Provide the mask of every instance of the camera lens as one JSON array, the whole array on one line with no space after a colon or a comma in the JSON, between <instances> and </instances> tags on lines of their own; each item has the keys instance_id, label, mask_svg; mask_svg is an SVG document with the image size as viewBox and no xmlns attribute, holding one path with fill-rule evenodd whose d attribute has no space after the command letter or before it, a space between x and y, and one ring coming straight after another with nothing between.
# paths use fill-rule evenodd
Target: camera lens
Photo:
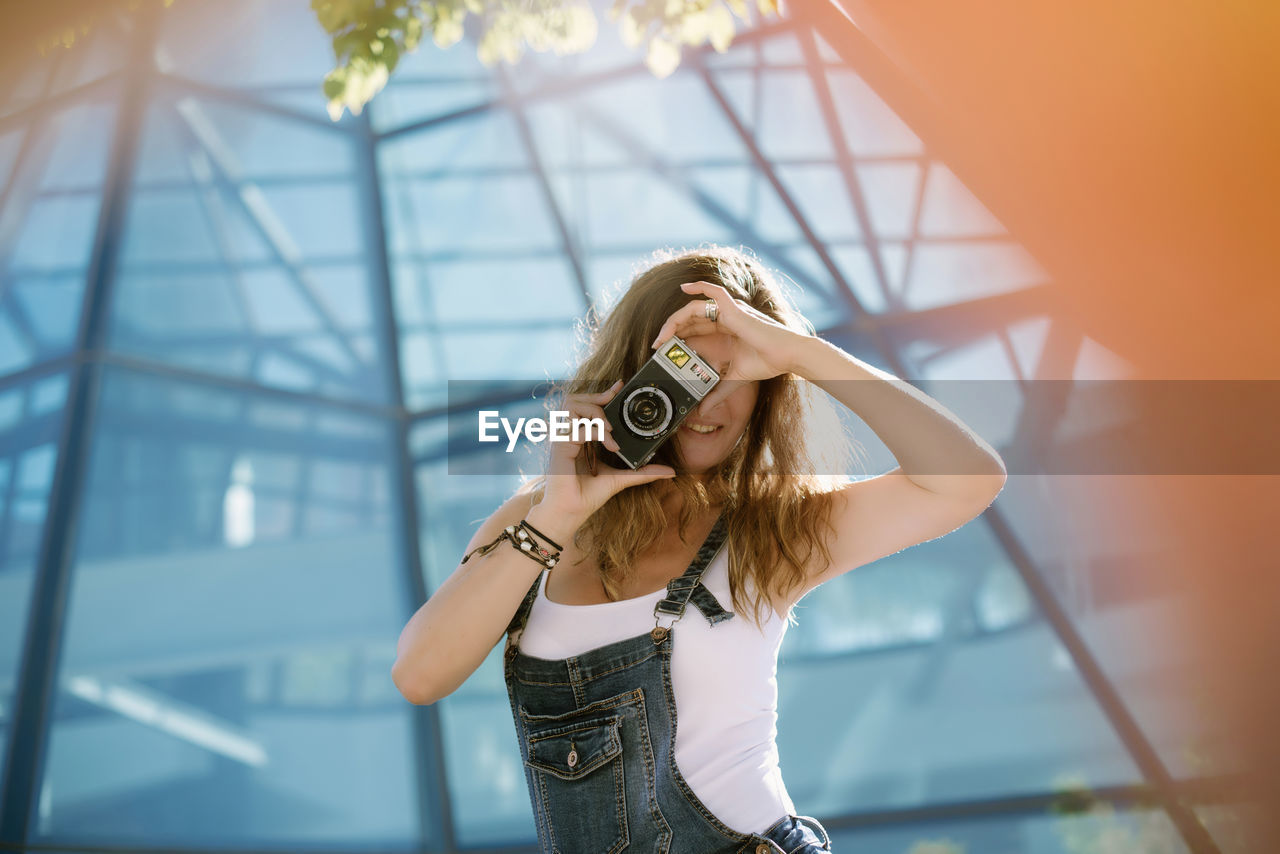
<instances>
[{"instance_id":1,"label":"camera lens","mask_svg":"<svg viewBox=\"0 0 1280 854\"><path fill-rule=\"evenodd\" d=\"M665 392L653 386L644 386L634 390L627 395L621 408L623 419L627 427L635 434L644 437L651 437L661 434L669 425L672 415L671 402Z\"/></svg>"}]
</instances>

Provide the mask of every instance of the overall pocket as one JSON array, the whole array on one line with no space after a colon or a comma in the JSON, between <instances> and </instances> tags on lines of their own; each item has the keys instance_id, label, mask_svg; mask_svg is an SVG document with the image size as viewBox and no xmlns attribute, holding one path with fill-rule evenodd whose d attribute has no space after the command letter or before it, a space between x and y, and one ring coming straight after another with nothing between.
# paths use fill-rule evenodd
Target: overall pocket
<instances>
[{"instance_id":1,"label":"overall pocket","mask_svg":"<svg viewBox=\"0 0 1280 854\"><path fill-rule=\"evenodd\" d=\"M593 710L588 707L566 715L532 716L521 710L527 729L528 759L526 763L549 834L546 842L554 854L575 854L582 852L615 854L629 845L621 735L622 715L615 711Z\"/></svg>"}]
</instances>

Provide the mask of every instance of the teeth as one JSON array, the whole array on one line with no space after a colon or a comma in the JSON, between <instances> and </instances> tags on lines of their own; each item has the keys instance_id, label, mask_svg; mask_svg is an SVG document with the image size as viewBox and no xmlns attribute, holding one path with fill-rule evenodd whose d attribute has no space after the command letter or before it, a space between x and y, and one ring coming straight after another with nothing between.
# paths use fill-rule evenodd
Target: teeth
<instances>
[{"instance_id":1,"label":"teeth","mask_svg":"<svg viewBox=\"0 0 1280 854\"><path fill-rule=\"evenodd\" d=\"M717 429L717 426L706 426L687 424L688 427L696 432L704 434L710 433Z\"/></svg>"}]
</instances>

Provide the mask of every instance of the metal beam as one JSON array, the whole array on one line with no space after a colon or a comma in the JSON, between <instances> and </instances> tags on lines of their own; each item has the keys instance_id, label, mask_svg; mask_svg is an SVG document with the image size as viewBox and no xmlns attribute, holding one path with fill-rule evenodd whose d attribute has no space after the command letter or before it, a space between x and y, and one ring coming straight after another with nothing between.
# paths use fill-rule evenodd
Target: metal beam
<instances>
[{"instance_id":1,"label":"metal beam","mask_svg":"<svg viewBox=\"0 0 1280 854\"><path fill-rule=\"evenodd\" d=\"M40 544L28 620L18 666L13 719L7 730L8 746L0 804L0 844L21 845L32 835L30 824L38 796L46 745L50 734L55 683L69 600L72 565L75 557L76 527L85 495L96 403L101 381L100 367L81 361L72 372L45 523ZM136 13L137 27L127 53L130 58L126 69L98 222L94 235L75 346L80 351L97 347L104 338L126 211L127 194L132 180L148 93L148 56L159 20L154 9Z\"/></svg>"},{"instance_id":2,"label":"metal beam","mask_svg":"<svg viewBox=\"0 0 1280 854\"><path fill-rule=\"evenodd\" d=\"M376 335L393 402L401 416L390 421L394 446L394 490L391 511L406 604L406 622L428 598L418 535L420 520L414 467L409 451L410 422L404 415L404 395L397 323L395 315L381 185L377 162L376 139L368 110L360 118L357 140L357 185L359 189L365 246L370 265L369 280L373 288ZM430 850L455 851L457 839L446 769L446 757L440 708L435 704L409 708L415 745L419 831L422 844Z\"/></svg>"}]
</instances>

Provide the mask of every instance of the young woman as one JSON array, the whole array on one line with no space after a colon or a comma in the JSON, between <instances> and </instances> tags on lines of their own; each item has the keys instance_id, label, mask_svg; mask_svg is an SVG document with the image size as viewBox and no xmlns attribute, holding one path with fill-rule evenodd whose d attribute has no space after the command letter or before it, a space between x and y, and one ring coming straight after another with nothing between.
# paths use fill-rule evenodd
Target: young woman
<instances>
[{"instance_id":1,"label":"young woman","mask_svg":"<svg viewBox=\"0 0 1280 854\"><path fill-rule=\"evenodd\" d=\"M999 455L932 398L822 340L785 299L773 276L746 252L714 246L662 257L636 277L589 341L589 352L559 404L579 417L604 417L603 407L672 334L680 337L722 377L650 463L633 472L589 464L581 442L552 443L547 474L523 486L479 527L461 564L412 618L400 637L393 679L409 701L428 705L456 690L505 634L504 672L542 851L575 854L653 851L669 854L806 853L831 850L826 832L816 820L798 814L781 778L776 746L778 650L795 602L821 583L871 561L954 530L983 512L1004 485L1005 470ZM851 483L816 471L813 440L832 439L805 430L812 386L822 388L873 428L901 465L888 473ZM607 432L604 447L620 448Z\"/></svg>"}]
</instances>

